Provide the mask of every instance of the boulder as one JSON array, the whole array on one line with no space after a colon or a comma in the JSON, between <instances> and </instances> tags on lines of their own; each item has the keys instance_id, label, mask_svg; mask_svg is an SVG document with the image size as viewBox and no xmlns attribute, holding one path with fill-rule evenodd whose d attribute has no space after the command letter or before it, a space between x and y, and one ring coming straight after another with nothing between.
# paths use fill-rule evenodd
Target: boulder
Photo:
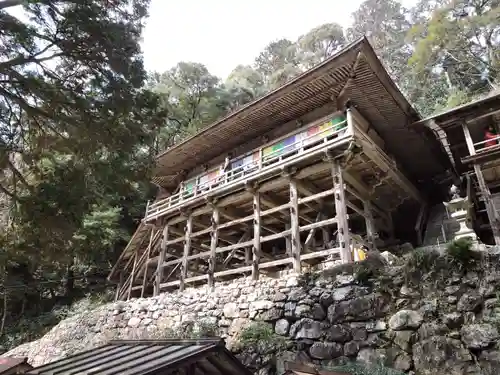
<instances>
[{"instance_id":1,"label":"boulder","mask_svg":"<svg viewBox=\"0 0 500 375\"><path fill-rule=\"evenodd\" d=\"M352 336L351 331L348 326L342 325L332 325L334 326L330 327L326 333L326 336L327 340L337 342L344 343L351 340Z\"/></svg>"},{"instance_id":2,"label":"boulder","mask_svg":"<svg viewBox=\"0 0 500 375\"><path fill-rule=\"evenodd\" d=\"M343 355L343 346L337 343L325 342L315 342L309 350L311 357L315 359L332 359L337 358Z\"/></svg>"},{"instance_id":3,"label":"boulder","mask_svg":"<svg viewBox=\"0 0 500 375\"><path fill-rule=\"evenodd\" d=\"M389 320L389 328L395 331L399 330L414 329L418 329L423 321L423 317L421 313L417 311L411 310L401 310L393 315Z\"/></svg>"},{"instance_id":4,"label":"boulder","mask_svg":"<svg viewBox=\"0 0 500 375\"><path fill-rule=\"evenodd\" d=\"M387 357L386 355L386 351L383 349L364 348L359 351L356 361L366 364L376 364L385 363Z\"/></svg>"},{"instance_id":5,"label":"boulder","mask_svg":"<svg viewBox=\"0 0 500 375\"><path fill-rule=\"evenodd\" d=\"M239 317L239 312L240 310L237 304L238 303L231 302L233 303L226 303L223 308L223 311L224 317L229 318L235 318Z\"/></svg>"},{"instance_id":6,"label":"boulder","mask_svg":"<svg viewBox=\"0 0 500 375\"><path fill-rule=\"evenodd\" d=\"M461 336L462 340L466 346L470 349L483 349L488 347L498 339L499 335L498 331L495 327L490 324L470 324L462 327L461 332Z\"/></svg>"},{"instance_id":7,"label":"boulder","mask_svg":"<svg viewBox=\"0 0 500 375\"><path fill-rule=\"evenodd\" d=\"M464 322L464 318L462 314L458 312L450 312L452 313L445 314L443 317L443 323L447 325L450 329L456 329L461 327Z\"/></svg>"},{"instance_id":8,"label":"boulder","mask_svg":"<svg viewBox=\"0 0 500 375\"><path fill-rule=\"evenodd\" d=\"M385 297L380 294L370 294L368 295L360 296L347 301L332 304L328 309L328 318L331 323L334 323L346 321L363 321L383 316L386 312L389 306Z\"/></svg>"},{"instance_id":9,"label":"boulder","mask_svg":"<svg viewBox=\"0 0 500 375\"><path fill-rule=\"evenodd\" d=\"M324 328L322 323L308 318L304 318L294 323L290 328L290 337L297 339L316 339L320 338L323 333Z\"/></svg>"},{"instance_id":10,"label":"boulder","mask_svg":"<svg viewBox=\"0 0 500 375\"><path fill-rule=\"evenodd\" d=\"M288 332L290 325L287 319L280 319L276 322L275 326L275 330L276 334L280 335L285 336L289 333Z\"/></svg>"},{"instance_id":11,"label":"boulder","mask_svg":"<svg viewBox=\"0 0 500 375\"><path fill-rule=\"evenodd\" d=\"M470 353L462 344L459 340L449 338L440 336L435 336L425 340L414 344L412 348L414 365L417 373L425 375L432 375L451 374L455 375L462 374L462 370L468 367L472 358Z\"/></svg>"},{"instance_id":12,"label":"boulder","mask_svg":"<svg viewBox=\"0 0 500 375\"><path fill-rule=\"evenodd\" d=\"M357 355L361 347L361 343L357 341L351 341L344 344L344 355L347 357L353 357Z\"/></svg>"},{"instance_id":13,"label":"boulder","mask_svg":"<svg viewBox=\"0 0 500 375\"><path fill-rule=\"evenodd\" d=\"M483 297L481 295L477 294L464 294L459 300L457 306L457 310L461 312L474 312L478 310L481 306L483 301Z\"/></svg>"}]
</instances>

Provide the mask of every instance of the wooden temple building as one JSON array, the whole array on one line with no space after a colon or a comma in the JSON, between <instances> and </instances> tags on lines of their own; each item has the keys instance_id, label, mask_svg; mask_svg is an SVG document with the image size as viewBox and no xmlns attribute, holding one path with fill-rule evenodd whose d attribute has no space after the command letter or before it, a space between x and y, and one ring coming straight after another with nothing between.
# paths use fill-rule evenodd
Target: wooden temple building
<instances>
[{"instance_id":1,"label":"wooden temple building","mask_svg":"<svg viewBox=\"0 0 500 375\"><path fill-rule=\"evenodd\" d=\"M109 279L118 283L116 299L155 295L176 288L182 290L189 285L206 284L213 287L217 281L248 275L259 279L259 274L291 269L298 273L306 267L328 260L353 261L356 255L353 250L360 246L369 250L399 241L420 245L430 207L447 199L449 186L461 178L453 152L462 152L460 148L451 151L441 124L445 117L422 120L390 78L366 39L360 39L320 64L259 99L230 114L159 155L153 180L160 192L154 202L148 204L144 218L109 275ZM477 165L490 158L479 159L471 154L471 165ZM476 178L480 191L486 182ZM481 164L485 176L488 169Z\"/></svg>"},{"instance_id":2,"label":"wooden temple building","mask_svg":"<svg viewBox=\"0 0 500 375\"><path fill-rule=\"evenodd\" d=\"M414 127L426 126L441 132L441 138L446 147L456 171L462 178L462 187L472 206L470 221L476 233L484 243L500 245L500 104L500 93L499 93L450 110L415 123ZM493 130L492 137L488 139L485 135L489 128Z\"/></svg>"}]
</instances>

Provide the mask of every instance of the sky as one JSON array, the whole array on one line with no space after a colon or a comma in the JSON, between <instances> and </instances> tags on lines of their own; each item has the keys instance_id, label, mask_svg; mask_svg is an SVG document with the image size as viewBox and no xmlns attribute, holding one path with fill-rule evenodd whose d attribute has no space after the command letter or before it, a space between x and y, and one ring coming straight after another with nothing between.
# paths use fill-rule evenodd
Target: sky
<instances>
[{"instance_id":1,"label":"sky","mask_svg":"<svg viewBox=\"0 0 500 375\"><path fill-rule=\"evenodd\" d=\"M251 64L270 41L283 38L287 38L293 41L313 28L325 23L336 22L347 28L352 21L351 16L363 0L301 0L296 2L288 0L255 0L251 1L235 0L184 0L180 1L152 0L149 17L143 36L144 59L147 70L162 72L172 67L179 61L203 63L211 73L223 78L227 77L238 64ZM415 0L403 0L403 5L410 6Z\"/></svg>"}]
</instances>

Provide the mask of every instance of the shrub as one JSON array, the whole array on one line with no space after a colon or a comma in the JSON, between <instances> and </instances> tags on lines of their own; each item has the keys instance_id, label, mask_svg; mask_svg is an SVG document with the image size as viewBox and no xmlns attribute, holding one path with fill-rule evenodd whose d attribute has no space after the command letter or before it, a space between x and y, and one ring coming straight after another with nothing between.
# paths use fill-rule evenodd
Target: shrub
<instances>
[{"instance_id":1,"label":"shrub","mask_svg":"<svg viewBox=\"0 0 500 375\"><path fill-rule=\"evenodd\" d=\"M385 269L386 263L382 256L377 252L372 252L367 255L365 260L355 264L354 269L354 277L356 281L360 284L364 285L369 284L370 280L382 274L384 269Z\"/></svg>"},{"instance_id":2,"label":"shrub","mask_svg":"<svg viewBox=\"0 0 500 375\"><path fill-rule=\"evenodd\" d=\"M404 373L384 366L380 364L367 365L359 363L353 362L348 362L348 363L330 368L328 370L343 372L352 375L404 375Z\"/></svg>"},{"instance_id":3,"label":"shrub","mask_svg":"<svg viewBox=\"0 0 500 375\"><path fill-rule=\"evenodd\" d=\"M466 268L475 263L476 260L478 260L478 255L472 249L472 241L469 237L465 237L453 241L447 246L446 253L449 259L454 263L462 267Z\"/></svg>"},{"instance_id":4,"label":"shrub","mask_svg":"<svg viewBox=\"0 0 500 375\"><path fill-rule=\"evenodd\" d=\"M423 275L432 273L441 269L446 268L443 257L436 250L419 248L421 249L416 249L405 257L404 263L402 267L402 271L405 277L407 282L415 281L420 282Z\"/></svg>"},{"instance_id":5,"label":"shrub","mask_svg":"<svg viewBox=\"0 0 500 375\"><path fill-rule=\"evenodd\" d=\"M285 350L287 346L287 342L284 337L280 336L275 333L272 325L264 322L255 322L242 329L239 335L239 345L241 349L251 349L259 353L268 353L269 351L278 352Z\"/></svg>"}]
</instances>

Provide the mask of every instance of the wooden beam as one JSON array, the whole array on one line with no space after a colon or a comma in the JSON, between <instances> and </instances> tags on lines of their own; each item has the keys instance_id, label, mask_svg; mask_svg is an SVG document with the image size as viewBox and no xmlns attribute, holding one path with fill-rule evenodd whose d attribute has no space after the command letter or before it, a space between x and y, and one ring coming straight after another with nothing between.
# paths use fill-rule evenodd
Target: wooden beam
<instances>
[{"instance_id":1,"label":"wooden beam","mask_svg":"<svg viewBox=\"0 0 500 375\"><path fill-rule=\"evenodd\" d=\"M226 267L229 262L233 257L239 249L240 248L235 248L230 252L226 258L223 263L223 267ZM246 230L238 241L237 243L239 244L243 242L246 242L250 237L250 232L251 234L250 227L248 227L247 230Z\"/></svg>"},{"instance_id":2,"label":"wooden beam","mask_svg":"<svg viewBox=\"0 0 500 375\"><path fill-rule=\"evenodd\" d=\"M154 287L154 296L158 296L160 292L160 286L162 282L163 276L164 274L163 265L165 258L167 247L166 243L168 240L169 226L165 225L162 232L162 237L160 249L159 259L157 265Z\"/></svg>"},{"instance_id":3,"label":"wooden beam","mask_svg":"<svg viewBox=\"0 0 500 375\"><path fill-rule=\"evenodd\" d=\"M309 233L304 242L304 247L307 248L311 246L308 246L312 243L316 232L317 228L312 228ZM315 222L317 222L321 221L322 213L320 212L318 212Z\"/></svg>"},{"instance_id":4,"label":"wooden beam","mask_svg":"<svg viewBox=\"0 0 500 375\"><path fill-rule=\"evenodd\" d=\"M185 235L184 248L181 269L179 289L182 291L185 289L185 285L184 281L187 277L188 263L188 258L191 248L191 237L193 218L190 214L188 216L185 229Z\"/></svg>"},{"instance_id":5,"label":"wooden beam","mask_svg":"<svg viewBox=\"0 0 500 375\"><path fill-rule=\"evenodd\" d=\"M340 163L336 160L332 160L332 170L331 170L335 192L335 202L338 231L338 235L339 245L341 249L341 257L342 263L348 263L352 262L352 256L350 248L351 243L350 239L345 192L345 188L342 170Z\"/></svg>"},{"instance_id":6,"label":"wooden beam","mask_svg":"<svg viewBox=\"0 0 500 375\"><path fill-rule=\"evenodd\" d=\"M301 271L301 265L300 261L301 249L300 232L299 217L298 194L296 181L292 178L290 181L290 220L291 242L291 247L293 270L300 275Z\"/></svg>"},{"instance_id":7,"label":"wooden beam","mask_svg":"<svg viewBox=\"0 0 500 375\"><path fill-rule=\"evenodd\" d=\"M148 269L147 264L147 260L146 260L144 264L144 268L141 293L141 298L143 298L147 282L147 275ZM148 260L150 258L153 245L153 241L155 237L155 230L153 227L151 231L150 239L147 250L146 249L147 254L147 258Z\"/></svg>"},{"instance_id":8,"label":"wooden beam","mask_svg":"<svg viewBox=\"0 0 500 375\"><path fill-rule=\"evenodd\" d=\"M221 208L233 205L238 202L246 200L252 197L252 193L244 189L244 191L222 198L217 201L217 205ZM298 171L294 176L297 179L302 179L308 176L316 174L329 169L331 164L328 162L323 162L312 166L309 166ZM269 180L259 185L260 194L272 191L287 184L287 180L281 176ZM208 204L193 210L191 214L193 216L200 216L211 212L211 208ZM171 215L168 220L168 224L171 225L177 224L183 222L185 219L179 215ZM206 201L206 196L202 199ZM324 153L323 149L320 154Z\"/></svg>"},{"instance_id":9,"label":"wooden beam","mask_svg":"<svg viewBox=\"0 0 500 375\"><path fill-rule=\"evenodd\" d=\"M214 276L216 265L216 251L218 244L218 228L220 217L219 212L219 208L216 206L213 207L212 220L211 243L210 248L209 267L208 274L208 281L209 287L213 290L215 287L215 281Z\"/></svg>"},{"instance_id":10,"label":"wooden beam","mask_svg":"<svg viewBox=\"0 0 500 375\"><path fill-rule=\"evenodd\" d=\"M253 222L254 226L254 233L252 255L253 256L252 263L252 280L258 280L259 276L259 267L261 248L261 217L260 210L261 206L260 197L260 193L256 190L253 195L253 206L254 218Z\"/></svg>"},{"instance_id":11,"label":"wooden beam","mask_svg":"<svg viewBox=\"0 0 500 375\"><path fill-rule=\"evenodd\" d=\"M467 147L470 155L472 156L476 154L475 148L474 147L474 143L471 136L470 131L466 123L464 122L462 122L462 128L466 142Z\"/></svg>"}]
</instances>

